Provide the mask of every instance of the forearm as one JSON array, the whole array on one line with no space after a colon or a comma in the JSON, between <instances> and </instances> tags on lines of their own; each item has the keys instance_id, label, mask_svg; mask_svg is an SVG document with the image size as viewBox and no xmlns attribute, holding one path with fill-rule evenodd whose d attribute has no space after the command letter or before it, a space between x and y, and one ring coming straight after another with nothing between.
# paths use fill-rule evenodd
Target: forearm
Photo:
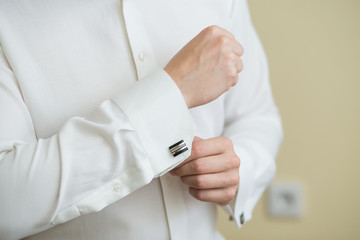
<instances>
[{"instance_id":1,"label":"forearm","mask_svg":"<svg viewBox=\"0 0 360 240\"><path fill-rule=\"evenodd\" d=\"M24 237L46 229L84 214L97 211L149 183L152 179L165 173L183 161L191 152L185 152L174 158L169 151L169 146L180 140L184 140L190 150L194 131L192 119L180 92L169 76L161 71L141 80L141 84L136 84L122 93L115 100L107 100L86 117L73 117L66 121L58 133L47 139L37 139L24 131L15 136L13 129L22 122L23 118L14 119L8 118L1 119L0 164L0 180L1 200L0 211L3 216L0 220L0 235L10 239ZM17 105L18 110L23 101L12 102L12 98L5 98L9 105ZM153 90L143 85L147 82L150 86L156 80ZM0 91L8 92L9 87L1 87ZM8 106L3 105L2 112L7 113ZM167 111L170 115L161 115L157 113ZM170 95L161 94L166 89ZM3 78L2 84L10 83ZM22 111L23 116L27 116L26 111ZM124 96L130 92L134 93L129 96Z\"/></svg>"}]
</instances>

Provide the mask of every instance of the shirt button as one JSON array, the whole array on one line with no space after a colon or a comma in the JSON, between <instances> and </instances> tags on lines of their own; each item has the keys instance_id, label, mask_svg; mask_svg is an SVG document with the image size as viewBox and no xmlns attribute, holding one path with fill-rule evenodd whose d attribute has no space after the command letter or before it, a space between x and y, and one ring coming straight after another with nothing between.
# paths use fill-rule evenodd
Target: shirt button
<instances>
[{"instance_id":1,"label":"shirt button","mask_svg":"<svg viewBox=\"0 0 360 240\"><path fill-rule=\"evenodd\" d=\"M116 192L120 192L122 188L121 184L119 183L115 183L113 186L113 190Z\"/></svg>"},{"instance_id":2,"label":"shirt button","mask_svg":"<svg viewBox=\"0 0 360 240\"><path fill-rule=\"evenodd\" d=\"M140 52L138 57L139 57L140 62L141 61L144 61L144 53L142 52Z\"/></svg>"}]
</instances>

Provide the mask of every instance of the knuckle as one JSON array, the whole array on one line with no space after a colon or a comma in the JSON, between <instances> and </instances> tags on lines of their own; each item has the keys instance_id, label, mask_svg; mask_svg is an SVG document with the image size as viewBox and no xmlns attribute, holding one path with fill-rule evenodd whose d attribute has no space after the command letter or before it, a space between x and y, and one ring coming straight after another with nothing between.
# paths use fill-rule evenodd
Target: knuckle
<instances>
[{"instance_id":1,"label":"knuckle","mask_svg":"<svg viewBox=\"0 0 360 240\"><path fill-rule=\"evenodd\" d=\"M234 168L239 168L240 166L240 158L235 154L234 153L234 157L231 158L231 166Z\"/></svg>"},{"instance_id":2,"label":"knuckle","mask_svg":"<svg viewBox=\"0 0 360 240\"><path fill-rule=\"evenodd\" d=\"M222 48L228 44L229 40L226 36L219 36L217 40L217 45L221 48Z\"/></svg>"},{"instance_id":3,"label":"knuckle","mask_svg":"<svg viewBox=\"0 0 360 240\"><path fill-rule=\"evenodd\" d=\"M240 61L239 66L239 72L241 72L242 71L244 67L242 61Z\"/></svg>"},{"instance_id":4,"label":"knuckle","mask_svg":"<svg viewBox=\"0 0 360 240\"><path fill-rule=\"evenodd\" d=\"M242 45L240 45L240 55L241 57L244 53L244 49Z\"/></svg>"},{"instance_id":5,"label":"knuckle","mask_svg":"<svg viewBox=\"0 0 360 240\"><path fill-rule=\"evenodd\" d=\"M221 137L221 141L223 146L229 148L227 147L232 147L232 142L230 138L225 137Z\"/></svg>"},{"instance_id":6,"label":"knuckle","mask_svg":"<svg viewBox=\"0 0 360 240\"><path fill-rule=\"evenodd\" d=\"M239 175L237 174L235 174L229 178L229 183L230 185L234 185L238 184L239 180Z\"/></svg>"},{"instance_id":7,"label":"knuckle","mask_svg":"<svg viewBox=\"0 0 360 240\"><path fill-rule=\"evenodd\" d=\"M196 156L200 155L202 151L202 147L201 144L199 144L193 143L192 148L192 155Z\"/></svg>"},{"instance_id":8,"label":"knuckle","mask_svg":"<svg viewBox=\"0 0 360 240\"><path fill-rule=\"evenodd\" d=\"M237 72L232 68L228 71L228 75L229 77L233 82L235 80L237 76Z\"/></svg>"},{"instance_id":9,"label":"knuckle","mask_svg":"<svg viewBox=\"0 0 360 240\"><path fill-rule=\"evenodd\" d=\"M233 69L229 74L230 82L231 86L237 85L236 84L238 81L238 74L236 69Z\"/></svg>"},{"instance_id":10,"label":"knuckle","mask_svg":"<svg viewBox=\"0 0 360 240\"><path fill-rule=\"evenodd\" d=\"M200 161L194 161L193 164L193 170L196 172L201 172L204 168L204 164Z\"/></svg>"},{"instance_id":11,"label":"knuckle","mask_svg":"<svg viewBox=\"0 0 360 240\"><path fill-rule=\"evenodd\" d=\"M229 200L232 200L235 196L235 192L231 187L230 189L226 189L225 192L225 198Z\"/></svg>"},{"instance_id":12,"label":"knuckle","mask_svg":"<svg viewBox=\"0 0 360 240\"><path fill-rule=\"evenodd\" d=\"M196 176L195 179L194 185L197 187L201 188L205 186L206 183L205 182L204 178L203 178L200 176Z\"/></svg>"},{"instance_id":13,"label":"knuckle","mask_svg":"<svg viewBox=\"0 0 360 240\"><path fill-rule=\"evenodd\" d=\"M225 52L223 57L225 62L230 63L234 62L235 60L235 56L234 54L230 52Z\"/></svg>"},{"instance_id":14,"label":"knuckle","mask_svg":"<svg viewBox=\"0 0 360 240\"><path fill-rule=\"evenodd\" d=\"M227 80L226 86L227 90L230 90L231 87L235 86L237 82L237 78L235 77L228 77L228 82Z\"/></svg>"},{"instance_id":15,"label":"knuckle","mask_svg":"<svg viewBox=\"0 0 360 240\"><path fill-rule=\"evenodd\" d=\"M206 27L204 31L208 34L210 35L214 35L219 31L219 27L216 25L210 25L212 26L208 26L207 29Z\"/></svg>"},{"instance_id":16,"label":"knuckle","mask_svg":"<svg viewBox=\"0 0 360 240\"><path fill-rule=\"evenodd\" d=\"M200 191L202 190L198 191L198 200L205 201L206 201L207 197L206 199L206 192L204 191Z\"/></svg>"},{"instance_id":17,"label":"knuckle","mask_svg":"<svg viewBox=\"0 0 360 240\"><path fill-rule=\"evenodd\" d=\"M241 164L241 161L239 157L237 156L235 156L234 162L235 162L234 166L235 168L239 168Z\"/></svg>"},{"instance_id":18,"label":"knuckle","mask_svg":"<svg viewBox=\"0 0 360 240\"><path fill-rule=\"evenodd\" d=\"M205 200L205 196L204 191L193 189L192 191L192 195L197 199L201 201L204 201Z\"/></svg>"},{"instance_id":19,"label":"knuckle","mask_svg":"<svg viewBox=\"0 0 360 240\"><path fill-rule=\"evenodd\" d=\"M240 167L240 160L236 154L229 154L227 158L226 162L228 169L235 169Z\"/></svg>"}]
</instances>

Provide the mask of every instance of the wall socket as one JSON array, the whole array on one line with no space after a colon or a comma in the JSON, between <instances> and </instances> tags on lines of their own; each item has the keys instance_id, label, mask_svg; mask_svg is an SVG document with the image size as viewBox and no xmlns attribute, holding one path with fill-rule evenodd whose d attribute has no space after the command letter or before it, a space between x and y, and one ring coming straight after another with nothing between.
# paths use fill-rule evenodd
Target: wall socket
<instances>
[{"instance_id":1,"label":"wall socket","mask_svg":"<svg viewBox=\"0 0 360 240\"><path fill-rule=\"evenodd\" d=\"M303 214L303 185L299 182L275 182L270 185L267 193L268 211L272 217L281 218L300 218Z\"/></svg>"}]
</instances>

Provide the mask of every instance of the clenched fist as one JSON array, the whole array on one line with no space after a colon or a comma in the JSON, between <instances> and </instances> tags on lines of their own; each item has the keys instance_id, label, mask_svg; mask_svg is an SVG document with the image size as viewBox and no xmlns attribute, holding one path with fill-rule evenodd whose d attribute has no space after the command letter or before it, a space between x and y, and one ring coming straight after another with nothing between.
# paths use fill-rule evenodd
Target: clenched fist
<instances>
[{"instance_id":1,"label":"clenched fist","mask_svg":"<svg viewBox=\"0 0 360 240\"><path fill-rule=\"evenodd\" d=\"M170 61L164 69L173 79L179 88L189 108L205 104L214 100L228 90L237 83L238 77L238 73L242 70L243 66L241 59L243 52L243 48L235 39L231 33L217 26L211 26L206 28L202 31L179 51Z\"/></svg>"},{"instance_id":2,"label":"clenched fist","mask_svg":"<svg viewBox=\"0 0 360 240\"><path fill-rule=\"evenodd\" d=\"M188 185L190 194L197 199L203 201L216 203L220 205L227 205L236 195L239 183L239 173L240 161L239 157L235 154L231 140L224 137L218 137L204 140L195 136L193 143L191 156L187 159L179 166L170 172L172 175L179 176L184 184Z\"/></svg>"}]
</instances>

